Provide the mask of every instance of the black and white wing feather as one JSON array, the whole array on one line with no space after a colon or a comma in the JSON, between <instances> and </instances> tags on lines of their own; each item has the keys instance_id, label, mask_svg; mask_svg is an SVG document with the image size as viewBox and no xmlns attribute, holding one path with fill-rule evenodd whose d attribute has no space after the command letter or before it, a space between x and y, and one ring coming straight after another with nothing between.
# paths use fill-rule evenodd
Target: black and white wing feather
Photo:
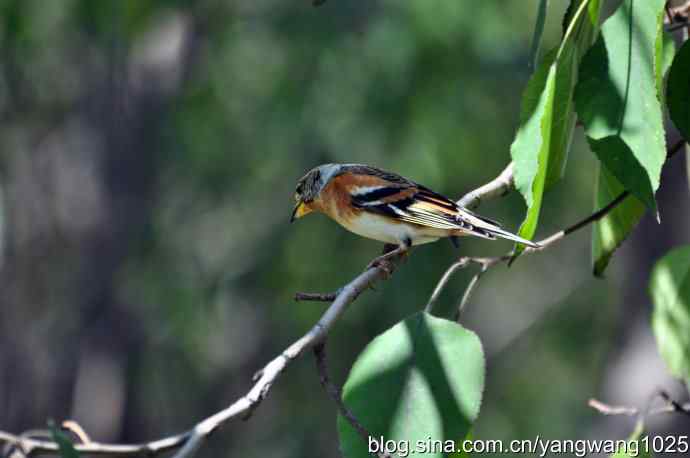
<instances>
[{"instance_id":1,"label":"black and white wing feather","mask_svg":"<svg viewBox=\"0 0 690 458\"><path fill-rule=\"evenodd\" d=\"M357 208L397 219L405 222L438 229L449 230L458 230L469 234L488 239L499 237L515 241L533 247L539 247L535 243L515 235L502 229L499 223L476 214L459 206L451 200L423 186L406 179L401 176L370 167L357 165L356 173L362 173L379 178L369 186L364 186L355 190L351 193L352 203ZM367 170L358 170L363 168Z\"/></svg>"}]
</instances>

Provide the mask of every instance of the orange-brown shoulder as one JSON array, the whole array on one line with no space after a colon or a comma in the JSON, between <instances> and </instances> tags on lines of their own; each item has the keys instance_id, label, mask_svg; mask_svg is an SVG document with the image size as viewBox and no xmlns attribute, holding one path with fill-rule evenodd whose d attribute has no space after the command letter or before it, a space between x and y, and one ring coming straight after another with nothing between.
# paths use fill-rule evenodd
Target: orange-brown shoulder
<instances>
[{"instance_id":1,"label":"orange-brown shoulder","mask_svg":"<svg viewBox=\"0 0 690 458\"><path fill-rule=\"evenodd\" d=\"M335 177L330 181L337 186L341 187L346 190L350 191L358 187L367 187L390 186L390 182L378 176L366 174L350 173L345 173Z\"/></svg>"},{"instance_id":2,"label":"orange-brown shoulder","mask_svg":"<svg viewBox=\"0 0 690 458\"><path fill-rule=\"evenodd\" d=\"M335 177L325 186L321 193L320 210L336 219L350 219L356 217L366 210L354 204L352 195L356 193L357 189L376 188L380 187L398 190L394 194L376 199L383 204L390 204L413 197L418 190L415 186L402 187L380 177L363 174L350 174L346 173ZM402 223L395 218L389 218L389 223Z\"/></svg>"},{"instance_id":3,"label":"orange-brown shoulder","mask_svg":"<svg viewBox=\"0 0 690 458\"><path fill-rule=\"evenodd\" d=\"M324 187L315 203L319 210L335 218L339 217L349 217L361 211L352 206L350 191L353 187L357 186L356 181L351 174L342 174L331 179L328 184Z\"/></svg>"}]
</instances>

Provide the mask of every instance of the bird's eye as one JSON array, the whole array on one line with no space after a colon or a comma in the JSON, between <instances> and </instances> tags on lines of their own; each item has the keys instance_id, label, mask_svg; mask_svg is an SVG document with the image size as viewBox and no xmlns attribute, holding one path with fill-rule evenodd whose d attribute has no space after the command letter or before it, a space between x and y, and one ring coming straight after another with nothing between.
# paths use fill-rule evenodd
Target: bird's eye
<instances>
[{"instance_id":1,"label":"bird's eye","mask_svg":"<svg viewBox=\"0 0 690 458\"><path fill-rule=\"evenodd\" d=\"M303 183L299 183L296 188L296 195L301 195L303 192Z\"/></svg>"}]
</instances>

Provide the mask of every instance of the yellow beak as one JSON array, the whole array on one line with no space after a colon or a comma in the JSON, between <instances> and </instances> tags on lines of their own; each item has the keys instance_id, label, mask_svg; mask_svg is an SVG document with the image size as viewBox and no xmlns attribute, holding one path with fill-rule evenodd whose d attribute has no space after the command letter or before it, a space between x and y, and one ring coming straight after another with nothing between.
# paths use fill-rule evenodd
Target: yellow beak
<instances>
[{"instance_id":1,"label":"yellow beak","mask_svg":"<svg viewBox=\"0 0 690 458\"><path fill-rule=\"evenodd\" d=\"M302 201L298 201L293 210L290 221L291 223L295 220L302 217L307 214L312 212L311 208L310 208Z\"/></svg>"}]
</instances>

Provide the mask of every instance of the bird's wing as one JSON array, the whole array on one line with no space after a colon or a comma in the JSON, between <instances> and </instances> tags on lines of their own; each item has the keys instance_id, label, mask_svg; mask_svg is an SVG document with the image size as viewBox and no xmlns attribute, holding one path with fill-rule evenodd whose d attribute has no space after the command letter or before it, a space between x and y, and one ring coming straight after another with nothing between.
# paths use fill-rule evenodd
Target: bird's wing
<instances>
[{"instance_id":1,"label":"bird's wing","mask_svg":"<svg viewBox=\"0 0 690 458\"><path fill-rule=\"evenodd\" d=\"M350 165L345 169L352 174L353 178L348 189L352 204L359 209L387 216L400 221L438 229L451 230L459 230L468 234L488 239L503 238L537 248L539 245L502 229L499 223L474 213L458 205L450 199L399 175L364 165Z\"/></svg>"},{"instance_id":2,"label":"bird's wing","mask_svg":"<svg viewBox=\"0 0 690 458\"><path fill-rule=\"evenodd\" d=\"M401 221L438 229L453 230L464 230L475 235L486 238L494 238L493 234L485 230L483 226L498 226L492 221L478 216L461 208L453 201L425 187L390 172L384 172L370 167L352 172L363 178L358 180L362 185L351 187L350 192L353 205L360 209L387 216Z\"/></svg>"}]
</instances>

